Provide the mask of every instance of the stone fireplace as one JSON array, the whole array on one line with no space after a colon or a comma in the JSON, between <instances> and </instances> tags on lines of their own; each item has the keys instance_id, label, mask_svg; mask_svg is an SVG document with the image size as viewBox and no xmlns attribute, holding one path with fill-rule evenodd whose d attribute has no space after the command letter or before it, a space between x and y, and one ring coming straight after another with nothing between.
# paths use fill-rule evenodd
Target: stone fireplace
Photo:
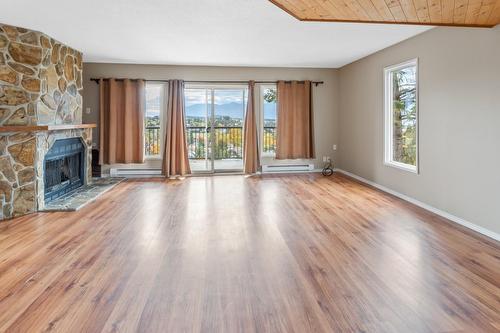
<instances>
[{"instance_id":1,"label":"stone fireplace","mask_svg":"<svg viewBox=\"0 0 500 333\"><path fill-rule=\"evenodd\" d=\"M82 124L82 53L67 46L40 32L12 26L0 24L0 202L1 206L0 219L10 218L41 210L45 207L46 201L59 197L79 186L87 184L91 179L91 163L92 129L93 125ZM48 166L51 173L46 175L45 171ZM79 171L75 175L75 165ZM63 170L54 171L55 167Z\"/></svg>"}]
</instances>

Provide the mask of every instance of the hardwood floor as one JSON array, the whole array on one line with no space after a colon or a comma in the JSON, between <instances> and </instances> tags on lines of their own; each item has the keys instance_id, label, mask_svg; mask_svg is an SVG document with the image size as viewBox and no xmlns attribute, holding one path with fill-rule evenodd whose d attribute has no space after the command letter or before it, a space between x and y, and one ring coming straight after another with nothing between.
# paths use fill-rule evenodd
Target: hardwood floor
<instances>
[{"instance_id":1,"label":"hardwood floor","mask_svg":"<svg viewBox=\"0 0 500 333\"><path fill-rule=\"evenodd\" d=\"M250 177L238 176L194 177L179 181L129 181L121 184L94 203L75 213L42 213L0 223L0 331L13 332L329 332L500 332L500 244L451 223L433 214L338 174L328 178L312 175Z\"/></svg>"}]
</instances>

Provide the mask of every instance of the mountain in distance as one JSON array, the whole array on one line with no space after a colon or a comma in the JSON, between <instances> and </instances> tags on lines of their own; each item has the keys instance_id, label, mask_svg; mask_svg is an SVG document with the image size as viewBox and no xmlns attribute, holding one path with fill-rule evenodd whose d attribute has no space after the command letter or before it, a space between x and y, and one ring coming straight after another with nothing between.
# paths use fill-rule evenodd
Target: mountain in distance
<instances>
[{"instance_id":1,"label":"mountain in distance","mask_svg":"<svg viewBox=\"0 0 500 333\"><path fill-rule=\"evenodd\" d=\"M242 119L244 111L243 110L243 104L235 102L223 104L215 104L215 112L216 116L228 116L232 118L238 119ZM203 117L206 115L206 111L207 107L206 104L200 104L193 104L186 107L186 117Z\"/></svg>"},{"instance_id":2,"label":"mountain in distance","mask_svg":"<svg viewBox=\"0 0 500 333\"><path fill-rule=\"evenodd\" d=\"M244 113L242 103L232 102L231 103L215 104L216 116L228 116L235 119L242 119ZM205 117L207 108L206 104L198 103L186 106L186 117ZM160 102L159 97L155 97L150 99L146 101L146 106L149 115L154 116L159 115L160 106ZM265 119L276 119L275 105L266 103L264 105L264 113Z\"/></svg>"}]
</instances>

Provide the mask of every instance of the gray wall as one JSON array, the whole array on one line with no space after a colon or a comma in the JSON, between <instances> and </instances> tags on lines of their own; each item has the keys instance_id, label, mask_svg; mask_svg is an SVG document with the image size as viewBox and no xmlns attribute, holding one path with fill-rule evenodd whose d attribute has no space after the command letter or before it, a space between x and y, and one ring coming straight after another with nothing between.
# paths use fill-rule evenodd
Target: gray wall
<instances>
[{"instance_id":1,"label":"gray wall","mask_svg":"<svg viewBox=\"0 0 500 333\"><path fill-rule=\"evenodd\" d=\"M436 28L346 66L340 70L340 91L339 140L340 168L387 187L497 233L500 232L500 25L493 29ZM383 67L419 57L419 106L420 174L418 175L383 165Z\"/></svg>"},{"instance_id":2,"label":"gray wall","mask_svg":"<svg viewBox=\"0 0 500 333\"><path fill-rule=\"evenodd\" d=\"M98 86L95 82L91 82L89 78L100 77L119 77L153 79L215 80L276 80L280 79L289 80L307 80L322 81L326 83L313 88L314 129L315 137L316 160L312 160L317 168L323 167L322 156L330 156L335 160L335 153L331 147L338 142L338 92L339 88L338 79L338 70L334 69L267 68L236 67L173 66L159 65L106 64L102 63L84 63L84 85L83 98L84 104L83 123L98 123L99 93ZM282 162L266 159L262 162L271 164ZM93 141L98 143L98 138L95 132ZM87 108L91 108L91 114L86 113Z\"/></svg>"}]
</instances>

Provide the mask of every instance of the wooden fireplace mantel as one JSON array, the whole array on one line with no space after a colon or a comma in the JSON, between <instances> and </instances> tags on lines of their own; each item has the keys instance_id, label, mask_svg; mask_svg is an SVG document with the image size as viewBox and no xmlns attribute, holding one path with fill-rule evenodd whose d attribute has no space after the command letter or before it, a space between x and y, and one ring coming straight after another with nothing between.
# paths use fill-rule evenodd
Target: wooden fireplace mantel
<instances>
[{"instance_id":1,"label":"wooden fireplace mantel","mask_svg":"<svg viewBox=\"0 0 500 333\"><path fill-rule=\"evenodd\" d=\"M44 125L22 126L0 126L0 133L11 132L27 132L48 131L66 130L75 129L95 128L98 126L95 124L80 124L76 125L70 124L65 124L61 125Z\"/></svg>"}]
</instances>

